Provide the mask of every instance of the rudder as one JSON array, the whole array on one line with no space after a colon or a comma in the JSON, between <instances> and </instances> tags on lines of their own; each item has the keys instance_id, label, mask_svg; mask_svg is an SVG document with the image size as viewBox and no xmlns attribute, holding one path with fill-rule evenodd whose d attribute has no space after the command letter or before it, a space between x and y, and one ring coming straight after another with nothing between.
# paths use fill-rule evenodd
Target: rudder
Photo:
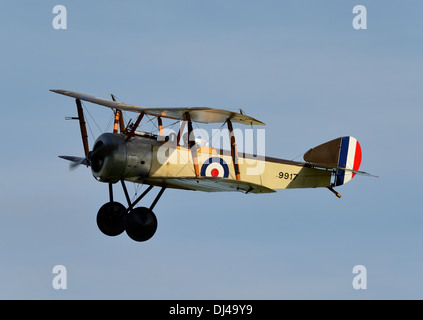
<instances>
[{"instance_id":1,"label":"rudder","mask_svg":"<svg viewBox=\"0 0 423 320\"><path fill-rule=\"evenodd\" d=\"M346 136L341 138L339 157L338 163L338 167L356 171L358 171L361 163L362 155L361 147L359 143L355 138L350 136ZM335 182L335 186L343 185L352 179L355 175L355 173L351 171L337 170Z\"/></svg>"}]
</instances>

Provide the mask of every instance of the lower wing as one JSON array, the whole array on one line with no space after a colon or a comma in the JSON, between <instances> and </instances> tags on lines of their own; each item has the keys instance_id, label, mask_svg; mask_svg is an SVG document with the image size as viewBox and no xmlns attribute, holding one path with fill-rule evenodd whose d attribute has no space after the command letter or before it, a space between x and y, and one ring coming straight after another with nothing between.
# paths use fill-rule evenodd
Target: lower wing
<instances>
[{"instance_id":1,"label":"lower wing","mask_svg":"<svg viewBox=\"0 0 423 320\"><path fill-rule=\"evenodd\" d=\"M220 192L237 191L245 193L272 193L276 192L275 190L253 183L230 179L225 178L191 177L150 177L143 179L143 183L158 186L163 186L171 188L190 190L210 192Z\"/></svg>"}]
</instances>

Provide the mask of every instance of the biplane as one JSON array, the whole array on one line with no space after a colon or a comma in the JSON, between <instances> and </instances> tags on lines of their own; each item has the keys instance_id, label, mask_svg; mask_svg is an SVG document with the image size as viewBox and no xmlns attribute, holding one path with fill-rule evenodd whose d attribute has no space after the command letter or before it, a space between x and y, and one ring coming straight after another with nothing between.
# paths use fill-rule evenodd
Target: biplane
<instances>
[{"instance_id":1,"label":"biplane","mask_svg":"<svg viewBox=\"0 0 423 320\"><path fill-rule=\"evenodd\" d=\"M71 162L71 166L85 165L90 168L95 179L109 185L109 201L100 208L97 214L97 225L104 234L110 236L117 236L125 231L131 239L142 242L148 240L155 234L157 227L157 218L153 210L166 188L211 192L237 191L248 194L273 193L277 189L300 188L327 188L340 198L342 196L333 188L349 182L356 174L369 174L359 170L362 157L360 144L354 137L348 136L339 137L309 150L302 155L305 162L300 162L238 152L233 123L245 125L264 125L264 123L243 113L213 108L187 107L169 107L153 108L136 106L118 102L112 94L110 100L76 92L63 90L49 90L75 99L78 117L72 117L79 121L85 157L65 156L58 156ZM88 145L88 138L83 108L81 100L111 108L114 113L113 132L102 133L95 141L91 151ZM230 150L217 149L197 142L193 130L193 122L202 123L222 123L227 125ZM137 130L145 114L157 118L158 134L154 134ZM176 137L164 136L162 118L174 119L180 122L180 128ZM130 198L125 181L149 186L137 197ZM160 187L159 192L149 207L137 207L137 205L153 187ZM113 184L120 182L127 201L127 206L115 201L113 197ZM122 115L123 110L138 114L136 121L125 125ZM184 144L182 138L184 130L186 139ZM161 152L165 143L166 153Z\"/></svg>"}]
</instances>

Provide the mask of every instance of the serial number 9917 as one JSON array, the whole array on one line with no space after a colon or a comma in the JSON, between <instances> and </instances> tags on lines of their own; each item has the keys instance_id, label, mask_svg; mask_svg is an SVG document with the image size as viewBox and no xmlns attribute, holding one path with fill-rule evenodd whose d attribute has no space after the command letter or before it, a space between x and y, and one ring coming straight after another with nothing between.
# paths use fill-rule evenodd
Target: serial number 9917
<instances>
[{"instance_id":1,"label":"serial number 9917","mask_svg":"<svg viewBox=\"0 0 423 320\"><path fill-rule=\"evenodd\" d=\"M295 180L297 178L298 174L285 172L286 173L282 172L279 172L279 179Z\"/></svg>"}]
</instances>

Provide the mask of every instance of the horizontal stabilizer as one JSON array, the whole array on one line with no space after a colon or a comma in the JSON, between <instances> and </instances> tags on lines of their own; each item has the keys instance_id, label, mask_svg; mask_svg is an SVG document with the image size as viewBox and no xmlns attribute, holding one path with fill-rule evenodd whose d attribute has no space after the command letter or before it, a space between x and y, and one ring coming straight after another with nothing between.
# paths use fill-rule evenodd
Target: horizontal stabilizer
<instances>
[{"instance_id":1,"label":"horizontal stabilizer","mask_svg":"<svg viewBox=\"0 0 423 320\"><path fill-rule=\"evenodd\" d=\"M165 107L153 108L143 107L125 104L114 101L96 97L94 96L66 90L55 90L51 89L50 91L93 103L116 109L133 112L140 113L167 118L179 120L185 120L185 114L188 113L192 121L203 123L223 123L229 119L233 122L235 122L247 125L264 125L264 123L246 115L239 113L221 109L202 107Z\"/></svg>"},{"instance_id":2,"label":"horizontal stabilizer","mask_svg":"<svg viewBox=\"0 0 423 320\"><path fill-rule=\"evenodd\" d=\"M356 174L369 176L379 178L379 176L362 171L354 170L346 168L344 168L336 166L324 165L317 163L310 163L312 162L308 163L313 167L320 168L331 169L335 169L347 172Z\"/></svg>"}]
</instances>

